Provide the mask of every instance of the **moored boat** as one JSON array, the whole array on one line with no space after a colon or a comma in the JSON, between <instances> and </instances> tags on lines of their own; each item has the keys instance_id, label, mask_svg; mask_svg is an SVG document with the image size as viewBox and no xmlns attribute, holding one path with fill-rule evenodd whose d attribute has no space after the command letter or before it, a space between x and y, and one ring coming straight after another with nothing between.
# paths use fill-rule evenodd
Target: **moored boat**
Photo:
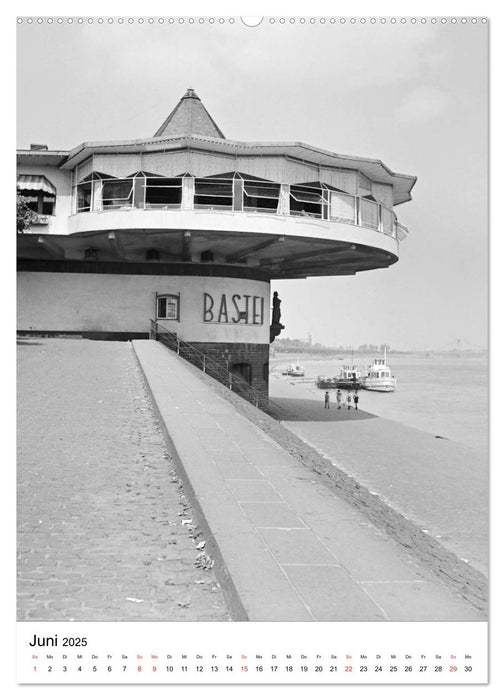
<instances>
[{"instance_id":1,"label":"moored boat","mask_svg":"<svg viewBox=\"0 0 504 700\"><path fill-rule=\"evenodd\" d=\"M291 363L281 374L296 377L303 377L305 374L305 370L303 366L298 363Z\"/></svg>"},{"instance_id":2,"label":"moored boat","mask_svg":"<svg viewBox=\"0 0 504 700\"><path fill-rule=\"evenodd\" d=\"M331 378L329 377L317 377L317 387L323 389L332 389L336 388L352 390L357 390L361 388L362 380L362 374L355 366L345 365L341 368L339 375Z\"/></svg>"},{"instance_id":3,"label":"moored boat","mask_svg":"<svg viewBox=\"0 0 504 700\"><path fill-rule=\"evenodd\" d=\"M389 392L396 390L397 383L396 379L392 374L390 368L386 363L386 353L384 358L380 358L374 359L372 363L368 368L368 372L362 383L362 388L370 391Z\"/></svg>"}]
</instances>

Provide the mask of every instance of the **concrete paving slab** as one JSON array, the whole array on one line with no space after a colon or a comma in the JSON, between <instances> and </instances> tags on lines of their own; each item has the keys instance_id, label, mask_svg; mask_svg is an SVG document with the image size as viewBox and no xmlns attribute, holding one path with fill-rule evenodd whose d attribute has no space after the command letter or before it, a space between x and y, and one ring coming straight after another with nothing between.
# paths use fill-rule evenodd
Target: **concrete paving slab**
<instances>
[{"instance_id":1,"label":"concrete paving slab","mask_svg":"<svg viewBox=\"0 0 504 700\"><path fill-rule=\"evenodd\" d=\"M241 479L252 480L260 480L261 476L260 472L254 466L249 463L243 462L236 462L232 461L228 462L220 462L214 461L221 475L227 480Z\"/></svg>"},{"instance_id":2,"label":"concrete paving slab","mask_svg":"<svg viewBox=\"0 0 504 700\"><path fill-rule=\"evenodd\" d=\"M245 503L241 505L250 522L257 528L306 528L306 525L292 509L287 503Z\"/></svg>"},{"instance_id":3,"label":"concrete paving slab","mask_svg":"<svg viewBox=\"0 0 504 700\"><path fill-rule=\"evenodd\" d=\"M259 467L259 469L276 489L284 494L286 498L298 512L319 513L321 508L327 513L338 512L343 512L349 517L356 513L324 485L318 481L309 473L294 467Z\"/></svg>"},{"instance_id":4,"label":"concrete paving slab","mask_svg":"<svg viewBox=\"0 0 504 700\"><path fill-rule=\"evenodd\" d=\"M290 530L276 529L266 529L258 528L261 535L277 560L282 564L312 566L335 565L340 562L335 557L320 541L313 531L306 529L294 529Z\"/></svg>"},{"instance_id":5,"label":"concrete paving slab","mask_svg":"<svg viewBox=\"0 0 504 700\"><path fill-rule=\"evenodd\" d=\"M367 594L349 575L341 566L320 566L316 567L302 566L283 566L287 576L302 596L315 618L330 621L384 621L388 619L383 609L375 602Z\"/></svg>"},{"instance_id":6,"label":"concrete paving slab","mask_svg":"<svg viewBox=\"0 0 504 700\"><path fill-rule=\"evenodd\" d=\"M228 479L226 482L236 499L239 503L266 502L283 502L282 496L267 482L261 479L257 480L243 479Z\"/></svg>"},{"instance_id":7,"label":"concrete paving slab","mask_svg":"<svg viewBox=\"0 0 504 700\"><path fill-rule=\"evenodd\" d=\"M249 460L257 466L284 466L295 465L296 461L283 450L279 448L276 449L269 447L261 449L256 449L249 447L246 454Z\"/></svg>"},{"instance_id":8,"label":"concrete paving slab","mask_svg":"<svg viewBox=\"0 0 504 700\"><path fill-rule=\"evenodd\" d=\"M230 449L226 450L214 450L207 447L206 450L208 457L217 465L233 464L238 465L251 466L250 460L240 451L230 444Z\"/></svg>"},{"instance_id":9,"label":"concrete paving slab","mask_svg":"<svg viewBox=\"0 0 504 700\"><path fill-rule=\"evenodd\" d=\"M227 451L227 450L237 446L223 433L223 437L212 437L198 434L200 433L195 430L194 433L195 438L209 450L218 452L219 451Z\"/></svg>"}]
</instances>

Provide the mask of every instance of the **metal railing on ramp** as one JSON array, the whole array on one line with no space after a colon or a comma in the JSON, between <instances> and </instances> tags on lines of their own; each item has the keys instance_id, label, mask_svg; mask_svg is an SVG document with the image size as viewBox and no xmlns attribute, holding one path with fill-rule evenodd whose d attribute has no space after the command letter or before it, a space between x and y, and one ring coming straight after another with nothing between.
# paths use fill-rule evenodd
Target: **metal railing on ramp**
<instances>
[{"instance_id":1,"label":"metal railing on ramp","mask_svg":"<svg viewBox=\"0 0 504 700\"><path fill-rule=\"evenodd\" d=\"M150 337L160 342L178 355L192 364L255 406L267 410L272 403L269 399L267 393L258 391L242 378L229 370L226 363L221 363L210 357L194 346L180 338L176 333L167 329L157 322L151 319L151 326Z\"/></svg>"}]
</instances>

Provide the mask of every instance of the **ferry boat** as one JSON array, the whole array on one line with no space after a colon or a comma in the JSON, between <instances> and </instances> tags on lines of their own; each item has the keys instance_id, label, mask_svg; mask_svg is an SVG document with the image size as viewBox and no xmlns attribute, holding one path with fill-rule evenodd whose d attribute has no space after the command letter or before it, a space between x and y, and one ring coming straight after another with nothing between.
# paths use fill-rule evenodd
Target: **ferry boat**
<instances>
[{"instance_id":1,"label":"ferry boat","mask_svg":"<svg viewBox=\"0 0 504 700\"><path fill-rule=\"evenodd\" d=\"M321 389L332 389L337 388L351 390L357 390L361 388L362 382L362 373L355 366L345 365L341 368L339 375L331 378L325 377L317 377L317 387Z\"/></svg>"},{"instance_id":2,"label":"ferry boat","mask_svg":"<svg viewBox=\"0 0 504 700\"><path fill-rule=\"evenodd\" d=\"M303 377L305 374L305 370L303 366L298 363L291 363L281 374L296 377Z\"/></svg>"},{"instance_id":3,"label":"ferry boat","mask_svg":"<svg viewBox=\"0 0 504 700\"><path fill-rule=\"evenodd\" d=\"M386 362L386 354L383 358L374 359L372 363L368 368L368 372L362 383L362 388L371 391L390 392L396 389L397 382Z\"/></svg>"}]
</instances>

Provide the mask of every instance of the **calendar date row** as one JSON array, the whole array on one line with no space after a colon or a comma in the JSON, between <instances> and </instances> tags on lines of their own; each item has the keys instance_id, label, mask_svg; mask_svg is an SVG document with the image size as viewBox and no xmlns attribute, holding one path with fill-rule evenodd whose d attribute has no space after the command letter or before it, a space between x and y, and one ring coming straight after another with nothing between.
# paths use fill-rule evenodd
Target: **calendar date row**
<instances>
[{"instance_id":1,"label":"calendar date row","mask_svg":"<svg viewBox=\"0 0 504 700\"><path fill-rule=\"evenodd\" d=\"M411 664L403 665L323 665L317 664L313 666L305 665L258 665L254 666L244 665L239 666L231 665L212 665L208 666L198 665L194 666L186 665L112 665L100 666L96 665L88 666L82 664L75 666L65 665L34 665L32 668L34 672L65 673L74 671L78 672L135 673L245 673L307 673L311 672L320 673L425 673L432 672L437 673L454 672L472 673L473 669L472 665L417 665Z\"/></svg>"}]
</instances>

